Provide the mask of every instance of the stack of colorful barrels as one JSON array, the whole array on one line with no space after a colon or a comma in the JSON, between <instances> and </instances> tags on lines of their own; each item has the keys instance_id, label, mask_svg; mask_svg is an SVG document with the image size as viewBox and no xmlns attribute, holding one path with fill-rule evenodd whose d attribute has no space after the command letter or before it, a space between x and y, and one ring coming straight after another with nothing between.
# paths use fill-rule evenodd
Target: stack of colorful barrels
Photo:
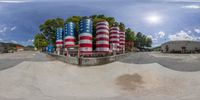
<instances>
[{"instance_id":1,"label":"stack of colorful barrels","mask_svg":"<svg viewBox=\"0 0 200 100\"><path fill-rule=\"evenodd\" d=\"M75 24L73 22L69 22L65 24L65 34L64 43L65 51L67 51L67 47L72 46L76 45L75 44L75 39L74 35L75 31Z\"/></svg>"},{"instance_id":2,"label":"stack of colorful barrels","mask_svg":"<svg viewBox=\"0 0 200 100\"><path fill-rule=\"evenodd\" d=\"M88 18L85 18L81 20L79 24L79 34L80 32L79 36L79 40L80 52L83 53L92 53L93 48L91 47L93 47L92 44L92 20Z\"/></svg>"},{"instance_id":3,"label":"stack of colorful barrels","mask_svg":"<svg viewBox=\"0 0 200 100\"><path fill-rule=\"evenodd\" d=\"M110 50L115 51L119 51L119 46L120 48L119 41L119 28L117 27L111 27L110 30Z\"/></svg>"},{"instance_id":4,"label":"stack of colorful barrels","mask_svg":"<svg viewBox=\"0 0 200 100\"><path fill-rule=\"evenodd\" d=\"M63 29L61 28L57 28L56 37L56 47L58 48L62 48L63 44Z\"/></svg>"},{"instance_id":5,"label":"stack of colorful barrels","mask_svg":"<svg viewBox=\"0 0 200 100\"><path fill-rule=\"evenodd\" d=\"M100 21L102 22L98 22L96 25L96 51L99 52L109 52L109 25L107 21Z\"/></svg>"},{"instance_id":6,"label":"stack of colorful barrels","mask_svg":"<svg viewBox=\"0 0 200 100\"><path fill-rule=\"evenodd\" d=\"M120 38L120 48L124 53L125 49L125 32L119 32Z\"/></svg>"}]
</instances>

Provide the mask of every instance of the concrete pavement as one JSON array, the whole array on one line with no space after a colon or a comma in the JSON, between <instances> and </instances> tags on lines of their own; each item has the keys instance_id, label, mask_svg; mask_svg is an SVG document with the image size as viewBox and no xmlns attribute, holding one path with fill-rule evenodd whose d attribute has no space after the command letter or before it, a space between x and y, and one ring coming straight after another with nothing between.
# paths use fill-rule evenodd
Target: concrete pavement
<instances>
[{"instance_id":1,"label":"concrete pavement","mask_svg":"<svg viewBox=\"0 0 200 100\"><path fill-rule=\"evenodd\" d=\"M182 71L191 72L200 71L200 54L165 54L158 52L138 52L140 53L135 53L129 54L131 55L126 58L119 61L126 63L141 64L158 63L163 66L170 69L178 71Z\"/></svg>"},{"instance_id":2,"label":"concrete pavement","mask_svg":"<svg viewBox=\"0 0 200 100\"><path fill-rule=\"evenodd\" d=\"M53 59L53 58L43 53L38 52L34 51L24 51L22 52L8 53L0 54L0 70L6 69L14 66L24 61L52 61Z\"/></svg>"},{"instance_id":3,"label":"concrete pavement","mask_svg":"<svg viewBox=\"0 0 200 100\"><path fill-rule=\"evenodd\" d=\"M185 66L178 68L175 64L174 69L171 64L169 68L153 62L158 61L157 59L171 59L169 60L165 60L169 63L173 60L187 63L188 62L197 62L199 58L199 55L174 55L155 53L156 52L148 53L135 53L124 59L119 61L104 65L99 66L85 67L80 67L73 65L68 64L54 60L48 57L44 54L37 52L23 52L19 53L6 55L0 55L0 61L4 62L4 64L9 63L4 59L11 59L10 61L18 59L24 59L22 62L17 64L17 65L0 71L0 100L170 100L200 100L200 71L190 71L194 69L190 68L189 71L184 68L191 66ZM196 65L195 68L199 68ZM186 58L189 57L190 59Z\"/></svg>"},{"instance_id":4,"label":"concrete pavement","mask_svg":"<svg viewBox=\"0 0 200 100\"><path fill-rule=\"evenodd\" d=\"M170 100L199 100L200 96L200 72L186 72L174 71L155 63L149 64L129 64L120 62L116 62L109 64L101 66L85 67L79 67L67 64L58 61L36 62L30 61L26 61L21 63L14 67L4 70L0 71L0 100Z\"/></svg>"}]
</instances>

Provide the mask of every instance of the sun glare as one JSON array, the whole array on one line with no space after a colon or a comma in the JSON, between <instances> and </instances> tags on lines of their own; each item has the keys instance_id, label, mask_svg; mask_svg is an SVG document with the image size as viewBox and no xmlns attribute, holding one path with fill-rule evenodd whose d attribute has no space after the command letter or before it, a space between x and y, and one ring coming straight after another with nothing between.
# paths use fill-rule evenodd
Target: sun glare
<instances>
[{"instance_id":1,"label":"sun glare","mask_svg":"<svg viewBox=\"0 0 200 100\"><path fill-rule=\"evenodd\" d=\"M161 17L160 16L155 14L156 15L150 15L146 17L146 20L149 22L147 23L157 24L161 22Z\"/></svg>"}]
</instances>

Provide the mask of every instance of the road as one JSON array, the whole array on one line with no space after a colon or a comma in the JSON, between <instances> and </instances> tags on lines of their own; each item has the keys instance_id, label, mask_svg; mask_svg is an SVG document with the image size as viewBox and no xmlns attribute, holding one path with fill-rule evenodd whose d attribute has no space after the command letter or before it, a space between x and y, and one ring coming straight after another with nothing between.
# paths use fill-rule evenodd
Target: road
<instances>
[{"instance_id":1,"label":"road","mask_svg":"<svg viewBox=\"0 0 200 100\"><path fill-rule=\"evenodd\" d=\"M179 71L191 72L200 71L200 54L165 54L158 52L140 52L138 53L134 53L130 54L130 56L124 59L120 60L121 62L128 63L141 64L158 63L163 66L170 69L174 70Z\"/></svg>"},{"instance_id":2,"label":"road","mask_svg":"<svg viewBox=\"0 0 200 100\"><path fill-rule=\"evenodd\" d=\"M35 61L39 62L44 61L50 61L54 59L52 58L51 57L46 55L46 54L34 51L24 51L22 52L8 53L0 54L0 70L6 69L17 65L18 64L24 61Z\"/></svg>"}]
</instances>

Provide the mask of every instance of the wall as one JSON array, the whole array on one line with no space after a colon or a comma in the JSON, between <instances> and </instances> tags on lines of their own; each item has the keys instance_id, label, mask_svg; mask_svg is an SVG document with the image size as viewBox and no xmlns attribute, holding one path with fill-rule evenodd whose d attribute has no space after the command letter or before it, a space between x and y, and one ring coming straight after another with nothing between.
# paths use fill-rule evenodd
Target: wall
<instances>
[{"instance_id":1,"label":"wall","mask_svg":"<svg viewBox=\"0 0 200 100\"><path fill-rule=\"evenodd\" d=\"M128 53L124 54L123 54L112 56L103 57L93 58L81 58L80 61L79 65L82 66L92 66L105 64L110 63L116 61L120 59L122 59L127 56L128 56Z\"/></svg>"},{"instance_id":2,"label":"wall","mask_svg":"<svg viewBox=\"0 0 200 100\"><path fill-rule=\"evenodd\" d=\"M161 50L164 52L166 52L166 45L168 45L168 49L169 47L168 52L175 51L182 51L182 47L186 47L187 52L194 51L197 49L200 49L200 42L190 41L172 41L165 43L161 45Z\"/></svg>"},{"instance_id":3,"label":"wall","mask_svg":"<svg viewBox=\"0 0 200 100\"><path fill-rule=\"evenodd\" d=\"M80 66L92 66L105 64L110 63L116 61L120 59L122 59L130 54L128 53L124 54L122 54L113 56L101 57L93 58L95 57L91 58L84 58L70 57L62 56L64 55L49 54L50 55L56 59L57 60L71 64L79 65Z\"/></svg>"}]
</instances>

